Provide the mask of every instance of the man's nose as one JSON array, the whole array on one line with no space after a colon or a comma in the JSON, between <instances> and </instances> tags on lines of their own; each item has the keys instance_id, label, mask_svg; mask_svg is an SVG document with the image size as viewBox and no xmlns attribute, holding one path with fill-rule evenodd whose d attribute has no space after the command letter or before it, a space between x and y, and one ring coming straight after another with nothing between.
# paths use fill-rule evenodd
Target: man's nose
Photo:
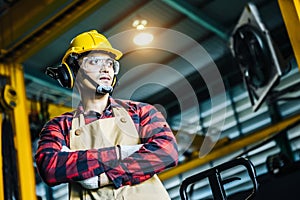
<instances>
[{"instance_id":1,"label":"man's nose","mask_svg":"<svg viewBox=\"0 0 300 200\"><path fill-rule=\"evenodd\" d=\"M108 67L107 67L104 65L101 66L99 71L104 73L108 73L109 72Z\"/></svg>"}]
</instances>

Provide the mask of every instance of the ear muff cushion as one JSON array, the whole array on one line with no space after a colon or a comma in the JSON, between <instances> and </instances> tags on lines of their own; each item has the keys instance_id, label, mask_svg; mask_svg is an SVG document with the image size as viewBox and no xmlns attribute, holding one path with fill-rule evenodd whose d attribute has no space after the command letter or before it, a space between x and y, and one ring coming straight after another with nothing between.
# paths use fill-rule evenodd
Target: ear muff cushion
<instances>
[{"instance_id":1,"label":"ear muff cushion","mask_svg":"<svg viewBox=\"0 0 300 200\"><path fill-rule=\"evenodd\" d=\"M68 88L72 88L74 84L74 74L71 68L69 67L65 64L62 65L62 66L58 68L58 80L62 87Z\"/></svg>"},{"instance_id":2,"label":"ear muff cushion","mask_svg":"<svg viewBox=\"0 0 300 200\"><path fill-rule=\"evenodd\" d=\"M65 63L67 66L69 70L71 70L74 76L75 77L80 67L78 63L79 55L77 54L72 53L74 54L70 54L67 58L65 62Z\"/></svg>"}]
</instances>

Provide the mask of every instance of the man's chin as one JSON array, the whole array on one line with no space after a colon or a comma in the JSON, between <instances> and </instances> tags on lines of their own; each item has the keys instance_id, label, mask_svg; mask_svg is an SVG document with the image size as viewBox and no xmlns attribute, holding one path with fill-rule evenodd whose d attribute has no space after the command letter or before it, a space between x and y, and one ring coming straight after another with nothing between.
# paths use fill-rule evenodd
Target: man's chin
<instances>
[{"instance_id":1,"label":"man's chin","mask_svg":"<svg viewBox=\"0 0 300 200\"><path fill-rule=\"evenodd\" d=\"M111 86L113 84L109 81L102 81L98 84L100 85L107 86Z\"/></svg>"}]
</instances>

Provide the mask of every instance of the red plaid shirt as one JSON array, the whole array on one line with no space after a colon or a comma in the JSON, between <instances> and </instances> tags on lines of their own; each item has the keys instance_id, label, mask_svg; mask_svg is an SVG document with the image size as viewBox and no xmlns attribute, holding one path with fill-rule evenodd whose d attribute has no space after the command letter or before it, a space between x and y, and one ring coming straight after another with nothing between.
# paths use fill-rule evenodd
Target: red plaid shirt
<instances>
[{"instance_id":1,"label":"red plaid shirt","mask_svg":"<svg viewBox=\"0 0 300 200\"><path fill-rule=\"evenodd\" d=\"M99 119L113 117L112 107L122 107L126 109L131 117L139 134L141 141L143 145L138 152L121 161L117 159L115 147L111 147L70 152L61 151L63 146L69 147L69 134L71 127L74 112L65 113L47 122L41 131L38 149L35 156L37 166L39 174L46 183L51 186L57 185L63 183L81 180L93 177L105 172L116 188L126 185L132 185L140 183L150 178L155 174L160 172L170 167L176 166L178 162L178 156L177 145L173 134L167 123L161 113L156 110L154 106L148 104L126 100L116 100L111 97L109 99L110 103L102 115L96 112L91 112L85 115L85 120L87 124ZM77 108L83 113L82 107Z\"/></svg>"}]
</instances>

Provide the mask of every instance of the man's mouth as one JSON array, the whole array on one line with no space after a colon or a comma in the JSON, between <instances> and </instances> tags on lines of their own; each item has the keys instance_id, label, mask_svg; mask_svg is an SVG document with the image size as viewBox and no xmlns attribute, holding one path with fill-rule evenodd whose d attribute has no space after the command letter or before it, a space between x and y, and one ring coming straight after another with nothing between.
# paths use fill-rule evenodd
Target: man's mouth
<instances>
[{"instance_id":1,"label":"man's mouth","mask_svg":"<svg viewBox=\"0 0 300 200\"><path fill-rule=\"evenodd\" d=\"M107 81L111 80L110 77L107 77L103 76L105 77L100 77L100 80L109 80Z\"/></svg>"}]
</instances>

